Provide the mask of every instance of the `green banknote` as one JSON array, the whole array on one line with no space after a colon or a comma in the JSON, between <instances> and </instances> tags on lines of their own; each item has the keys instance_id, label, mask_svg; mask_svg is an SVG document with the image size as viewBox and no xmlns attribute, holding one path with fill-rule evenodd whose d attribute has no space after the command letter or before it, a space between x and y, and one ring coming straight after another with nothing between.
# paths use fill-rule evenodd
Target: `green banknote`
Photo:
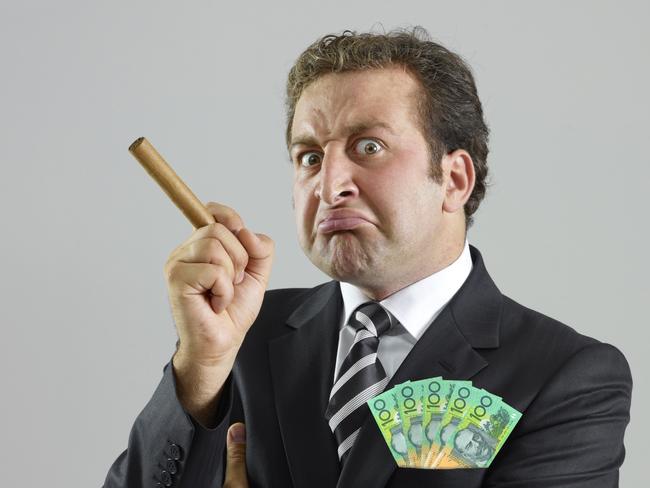
<instances>
[{"instance_id":1,"label":"green banknote","mask_svg":"<svg viewBox=\"0 0 650 488\"><path fill-rule=\"evenodd\" d=\"M478 394L475 398L469 410L458 425L454 433L447 441L442 451L440 459L436 467L440 469L459 468L480 468L489 467L492 461L521 416L519 412L503 402L501 398L484 390L478 390Z\"/></svg>"},{"instance_id":2,"label":"green banknote","mask_svg":"<svg viewBox=\"0 0 650 488\"><path fill-rule=\"evenodd\" d=\"M401 383L371 399L367 403L393 457L399 467L434 469L488 468L522 415L496 395L473 386L471 381L445 380L442 376Z\"/></svg>"},{"instance_id":3,"label":"green banknote","mask_svg":"<svg viewBox=\"0 0 650 488\"><path fill-rule=\"evenodd\" d=\"M443 449L456 430L461 421L469 410L470 406L474 403L478 390L472 386L471 381L450 381L454 386L436 435L432 444L430 455L427 459L427 468L438 469L438 464L443 454ZM431 455L435 452L435 458Z\"/></svg>"},{"instance_id":4,"label":"green banknote","mask_svg":"<svg viewBox=\"0 0 650 488\"><path fill-rule=\"evenodd\" d=\"M402 428L401 420L394 390L392 388L369 400L367 403L393 457L399 467L408 467L408 456L407 443Z\"/></svg>"},{"instance_id":5,"label":"green banknote","mask_svg":"<svg viewBox=\"0 0 650 488\"><path fill-rule=\"evenodd\" d=\"M421 453L422 435L422 403L421 386L416 382L407 381L407 382L394 386L395 395L402 425L402 430L406 440L407 445L408 461L410 467L418 467Z\"/></svg>"},{"instance_id":6,"label":"green banknote","mask_svg":"<svg viewBox=\"0 0 650 488\"><path fill-rule=\"evenodd\" d=\"M450 395L449 387L441 376L422 380L416 382L422 386L422 427L423 431L419 467L425 467L427 457L430 451L432 440L434 439L437 428L446 408L446 403Z\"/></svg>"},{"instance_id":7,"label":"green banknote","mask_svg":"<svg viewBox=\"0 0 650 488\"><path fill-rule=\"evenodd\" d=\"M421 460L421 466L429 469L433 467L441 448L444 444L442 437L447 431L442 429L449 423L447 415L448 407L451 403L458 395L459 388L463 388L463 394L468 388L471 392L471 381L444 380L439 380L441 383L441 394L429 395L425 402L425 435L428 440L429 448L423 460ZM428 386L435 388L435 383Z\"/></svg>"}]
</instances>

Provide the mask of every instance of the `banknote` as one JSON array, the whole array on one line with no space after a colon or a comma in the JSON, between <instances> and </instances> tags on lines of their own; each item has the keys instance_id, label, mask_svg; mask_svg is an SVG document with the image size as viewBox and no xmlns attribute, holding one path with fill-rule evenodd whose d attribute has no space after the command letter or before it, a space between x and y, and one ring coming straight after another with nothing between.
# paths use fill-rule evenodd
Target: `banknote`
<instances>
[{"instance_id":1,"label":"banknote","mask_svg":"<svg viewBox=\"0 0 650 488\"><path fill-rule=\"evenodd\" d=\"M409 467L407 445L402 428L401 418L399 413L395 393L392 388L370 399L367 403L374 418L383 436L390 451L398 466L405 467Z\"/></svg>"},{"instance_id":2,"label":"banknote","mask_svg":"<svg viewBox=\"0 0 650 488\"><path fill-rule=\"evenodd\" d=\"M402 425L402 429L406 442L408 463L410 467L416 467L420 466L420 461L422 438L422 401L421 386L415 382L407 381L393 387L400 416Z\"/></svg>"},{"instance_id":3,"label":"banknote","mask_svg":"<svg viewBox=\"0 0 650 488\"><path fill-rule=\"evenodd\" d=\"M413 443L416 451L418 440L419 442L420 458L417 463L418 467L423 467L431 446L431 438L437 428L435 420L438 415L441 419L444 412L447 401L448 390L442 377L439 376L434 378L429 378L422 380L412 381L411 383L420 393L420 410L418 414L409 421L410 425L411 435L407 435L407 440ZM432 416L434 420L432 424Z\"/></svg>"},{"instance_id":4,"label":"banknote","mask_svg":"<svg viewBox=\"0 0 650 488\"><path fill-rule=\"evenodd\" d=\"M462 468L481 468L488 467L521 416L519 412L503 402L501 398L484 390L480 390L479 394L474 400L468 412L459 423L454 433L448 439L440 454L435 468L439 469Z\"/></svg>"},{"instance_id":5,"label":"banknote","mask_svg":"<svg viewBox=\"0 0 650 488\"><path fill-rule=\"evenodd\" d=\"M367 402L391 454L399 467L431 469L486 468L490 465L521 417L521 413L509 405L500 397L490 392L473 386L471 381L447 380L441 377L407 381L381 393Z\"/></svg>"},{"instance_id":6,"label":"banknote","mask_svg":"<svg viewBox=\"0 0 650 488\"><path fill-rule=\"evenodd\" d=\"M443 385L443 389L442 400L431 414L426 431L426 435L429 441L430 446L422 465L426 468L430 469L434 467L442 446L444 446L446 439L457 424L457 416L456 411L463 406L464 398L472 393L472 381L466 381L444 380ZM450 408L455 405L456 407L454 414L450 413Z\"/></svg>"}]
</instances>

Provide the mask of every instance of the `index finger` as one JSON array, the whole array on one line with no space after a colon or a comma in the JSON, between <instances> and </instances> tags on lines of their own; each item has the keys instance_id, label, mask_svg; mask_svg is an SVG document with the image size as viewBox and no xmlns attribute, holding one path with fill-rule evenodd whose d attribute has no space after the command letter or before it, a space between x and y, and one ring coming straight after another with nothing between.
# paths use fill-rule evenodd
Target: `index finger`
<instances>
[{"instance_id":1,"label":"index finger","mask_svg":"<svg viewBox=\"0 0 650 488\"><path fill-rule=\"evenodd\" d=\"M222 224L235 234L237 234L244 226L243 220L237 212L232 207L215 202L208 202L205 206L215 219L217 222Z\"/></svg>"}]
</instances>

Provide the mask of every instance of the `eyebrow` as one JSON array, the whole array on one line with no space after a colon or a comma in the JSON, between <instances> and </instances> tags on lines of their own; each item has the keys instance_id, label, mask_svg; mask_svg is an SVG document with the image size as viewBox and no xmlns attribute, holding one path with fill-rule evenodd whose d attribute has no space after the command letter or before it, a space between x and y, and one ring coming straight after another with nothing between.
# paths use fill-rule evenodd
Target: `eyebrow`
<instances>
[{"instance_id":1,"label":"eyebrow","mask_svg":"<svg viewBox=\"0 0 650 488\"><path fill-rule=\"evenodd\" d=\"M371 122L362 122L350 125L344 128L344 133L350 136L354 136L369 130L377 128L383 128L393 135L396 135L392 127L384 122L376 121ZM289 151L292 151L295 146L300 145L304 145L309 146L318 145L318 141L312 136L299 136L293 139L289 147Z\"/></svg>"}]
</instances>

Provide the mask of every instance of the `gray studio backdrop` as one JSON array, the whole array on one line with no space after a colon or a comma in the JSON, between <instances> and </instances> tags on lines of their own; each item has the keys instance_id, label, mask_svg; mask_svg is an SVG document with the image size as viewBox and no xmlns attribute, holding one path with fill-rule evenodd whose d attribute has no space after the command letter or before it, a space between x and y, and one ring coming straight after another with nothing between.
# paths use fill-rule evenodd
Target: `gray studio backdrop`
<instances>
[{"instance_id":1,"label":"gray studio backdrop","mask_svg":"<svg viewBox=\"0 0 650 488\"><path fill-rule=\"evenodd\" d=\"M0 485L8 487L99 487L111 463L125 447L132 422L151 396L174 349L175 337L162 269L169 253L192 233L192 227L126 150L135 137L146 135L203 201L219 201L237 209L250 229L270 235L277 245L271 288L312 286L329 279L309 263L298 246L291 204L291 169L284 146L283 94L286 74L300 51L319 36L348 28L362 30L423 25L436 39L462 55L473 68L491 132L490 167L493 181L468 239L482 251L488 270L503 293L582 332L620 347L630 362L635 381L632 420L626 434L627 458L621 471L622 487L642 486L648 431L643 418L650 404L645 373L648 369L648 237L646 193L650 162L647 149L649 96L647 2L560 1L394 2L223 2L211 1L0 2L0 113L1 311L2 315Z\"/></svg>"}]
</instances>

